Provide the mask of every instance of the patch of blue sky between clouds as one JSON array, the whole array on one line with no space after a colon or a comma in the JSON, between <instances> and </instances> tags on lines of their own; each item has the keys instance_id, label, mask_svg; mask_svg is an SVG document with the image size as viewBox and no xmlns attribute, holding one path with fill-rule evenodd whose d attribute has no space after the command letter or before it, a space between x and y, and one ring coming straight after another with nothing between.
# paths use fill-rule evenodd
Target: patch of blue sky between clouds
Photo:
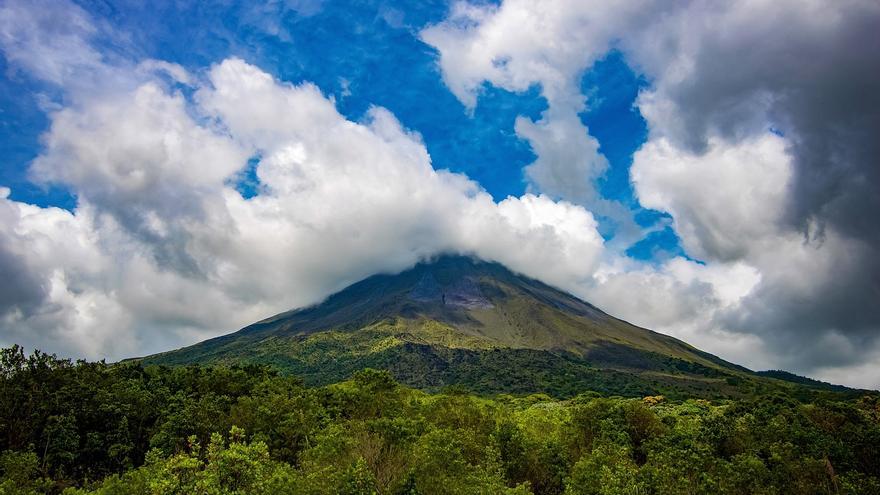
<instances>
[{"instance_id":1,"label":"patch of blue sky between clouds","mask_svg":"<svg viewBox=\"0 0 880 495\"><path fill-rule=\"evenodd\" d=\"M237 175L233 180L233 184L235 188L243 198L250 199L256 196L260 193L260 182L257 173L257 168L261 158L257 155L252 157L248 160L246 165Z\"/></svg>"},{"instance_id":2,"label":"patch of blue sky between clouds","mask_svg":"<svg viewBox=\"0 0 880 495\"><path fill-rule=\"evenodd\" d=\"M621 202L633 210L635 222L642 227L655 229L625 251L628 256L642 260L662 261L674 256L686 256L679 238L670 225L671 217L665 212L642 208L635 195L630 178L630 170L633 160L633 155L646 140L648 132L647 125L634 103L640 91L648 86L648 82L629 67L622 53L618 51L612 51L583 75L580 89L587 99L587 109L580 114L582 123L588 127L592 136L599 142L601 152L609 162L609 167L605 175L598 180L598 188L602 197ZM601 225L611 220L600 218L600 232L607 238L613 235L613 226Z\"/></svg>"},{"instance_id":3,"label":"patch of blue sky between clouds","mask_svg":"<svg viewBox=\"0 0 880 495\"><path fill-rule=\"evenodd\" d=\"M35 80L22 71L18 71L10 67L4 57L0 56L0 97L0 180L0 187L8 187L11 191L10 195L11 199L41 206L57 206L71 210L76 204L75 197L65 189L35 184L28 177L28 164L38 155L40 148L40 136L47 129L49 122L46 112L52 89Z\"/></svg>"},{"instance_id":4,"label":"patch of blue sky between clouds","mask_svg":"<svg viewBox=\"0 0 880 495\"><path fill-rule=\"evenodd\" d=\"M638 207L630 181L629 172L634 153L647 139L647 124L634 104L640 90L647 86L647 82L632 71L626 63L621 52L613 51L603 59L599 60L583 76L581 82L581 92L587 97L587 109L580 114L582 123L588 127L592 136L596 138L600 145L599 151L608 159L610 165L606 175L598 180L599 191L603 197L620 201L634 208Z\"/></svg>"}]
</instances>

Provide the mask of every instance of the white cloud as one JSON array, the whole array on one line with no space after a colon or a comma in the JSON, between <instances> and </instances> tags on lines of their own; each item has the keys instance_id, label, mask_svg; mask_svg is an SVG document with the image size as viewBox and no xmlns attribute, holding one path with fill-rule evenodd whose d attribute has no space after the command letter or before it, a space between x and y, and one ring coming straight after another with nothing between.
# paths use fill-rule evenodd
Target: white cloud
<instances>
[{"instance_id":1,"label":"white cloud","mask_svg":"<svg viewBox=\"0 0 880 495\"><path fill-rule=\"evenodd\" d=\"M72 353L113 353L134 351L126 343L126 329L130 323L112 296L103 290L102 284L113 266L112 261L100 253L94 233L81 220L65 210L54 208L41 208L16 202L3 195L0 199L0 234L1 248L6 254L0 262L0 271L7 275L18 270L26 273L27 277L5 278L20 297L12 300L5 298L0 319L3 330L3 340L7 342L39 342L54 349L67 349Z\"/></svg>"},{"instance_id":2,"label":"white cloud","mask_svg":"<svg viewBox=\"0 0 880 495\"><path fill-rule=\"evenodd\" d=\"M791 160L787 152L785 139L770 133L729 146L719 139L713 139L705 153L699 154L677 148L664 138L650 140L635 154L631 172L632 181L640 203L645 207L668 212L672 215L675 229L683 241L686 251L699 259L724 261L741 259L768 247L758 241L774 235L779 230L792 171Z\"/></svg>"},{"instance_id":3,"label":"white cloud","mask_svg":"<svg viewBox=\"0 0 880 495\"><path fill-rule=\"evenodd\" d=\"M461 2L455 3L447 20L421 31L421 39L440 50L439 64L445 81L455 95L469 107L476 106L479 89L484 81L512 91L522 91L536 83L542 84L542 92L552 101L569 99L568 104L576 104L581 98L577 93L578 74L606 53L612 40L620 35L619 26L637 22L654 14L644 8L651 2L643 1L617 2L615 8L609 8L602 2L553 0L539 4L525 0L507 0L499 6L477 5Z\"/></svg>"},{"instance_id":4,"label":"white cloud","mask_svg":"<svg viewBox=\"0 0 880 495\"><path fill-rule=\"evenodd\" d=\"M465 176L434 170L420 137L405 130L387 110L374 107L365 123L348 122L313 85L286 85L239 59L229 59L213 67L192 103L146 74L144 82L129 92L115 92L107 99L90 98L53 114L43 153L34 163L33 172L41 181L64 184L78 194L79 204L74 213L3 200L10 218L3 246L16 249L17 261L26 253L36 304L10 301L4 309L4 337L49 349L90 356L124 357L134 352L156 351L233 330L273 313L315 302L336 289L376 272L400 270L427 256L446 250L472 252L553 281L573 276L566 268L578 260L585 268L573 273L585 278L603 247L592 216L582 208L531 194L494 203L489 195ZM252 154L261 157L256 171L262 193L246 200L229 184ZM547 271L542 267L553 264L560 269ZM76 251L69 244L81 238Z\"/></svg>"},{"instance_id":5,"label":"white cloud","mask_svg":"<svg viewBox=\"0 0 880 495\"><path fill-rule=\"evenodd\" d=\"M8 60L43 80L60 85L73 84L75 79L84 75L93 76L105 68L101 54L90 45L89 40L97 31L87 13L74 4L38 1L33 4L6 1L0 8L0 45Z\"/></svg>"},{"instance_id":6,"label":"white cloud","mask_svg":"<svg viewBox=\"0 0 880 495\"><path fill-rule=\"evenodd\" d=\"M520 117L516 120L515 128L517 135L528 141L537 159L524 169L525 174L534 189L556 197L594 206L598 197L593 182L604 173L608 167L607 161L598 151L599 146L597 141L590 137L574 111L562 113L551 109L540 121L534 122L526 118Z\"/></svg>"}]
</instances>

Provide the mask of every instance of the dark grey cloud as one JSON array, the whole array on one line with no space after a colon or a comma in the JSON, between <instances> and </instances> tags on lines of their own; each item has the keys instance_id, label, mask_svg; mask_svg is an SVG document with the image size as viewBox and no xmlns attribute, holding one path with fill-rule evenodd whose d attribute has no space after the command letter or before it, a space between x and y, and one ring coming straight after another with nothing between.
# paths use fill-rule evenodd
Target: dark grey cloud
<instances>
[{"instance_id":1,"label":"dark grey cloud","mask_svg":"<svg viewBox=\"0 0 880 495\"><path fill-rule=\"evenodd\" d=\"M778 231L799 231L806 246L834 251L831 264L780 278L767 277L741 305L722 319L730 329L758 334L790 365L803 370L856 362L875 350L880 341L880 106L880 3L873 1L840 2L761 2L714 8L695 2L684 10L682 25L660 21L630 46L631 59L654 79L655 94L664 104L657 113L652 132L659 131L683 149L699 154L708 151L712 138L720 137L731 144L739 143L770 130L786 137L794 166ZM703 242L709 258L728 260L728 253ZM786 249L781 245L761 245L763 250ZM843 243L828 241L829 234L847 240ZM668 52L651 44L655 43L673 46ZM777 259L784 264L786 253L778 253ZM839 346L822 344L833 339ZM669 66L683 72L674 75Z\"/></svg>"},{"instance_id":2,"label":"dark grey cloud","mask_svg":"<svg viewBox=\"0 0 880 495\"><path fill-rule=\"evenodd\" d=\"M875 242L880 238L880 225L875 212L880 212L880 50L880 3L849 1L825 12L826 18L814 18L824 12L798 12L796 3L785 8L768 8L714 30L707 30L694 59L693 76L666 88L665 95L675 104L676 116L683 121L677 139L695 151L705 150L709 135L720 134L733 141L764 130L768 121L790 141L796 161L795 176L787 219L810 236L821 235L822 229L829 226L846 235Z\"/></svg>"},{"instance_id":3,"label":"dark grey cloud","mask_svg":"<svg viewBox=\"0 0 880 495\"><path fill-rule=\"evenodd\" d=\"M13 311L29 314L44 301L47 290L41 278L34 273L23 258L11 250L11 246L16 245L0 232L0 285L0 316Z\"/></svg>"},{"instance_id":4,"label":"dark grey cloud","mask_svg":"<svg viewBox=\"0 0 880 495\"><path fill-rule=\"evenodd\" d=\"M875 354L880 333L880 291L876 274L880 273L880 260L876 256L876 249L863 244L861 249L838 253L830 266L812 272L808 269L797 275L799 282L809 288L797 290L779 280L765 281L737 307L723 314L721 320L725 327L741 332L760 334L765 342L779 357L779 362L788 368L808 372L817 368L843 366L863 361Z\"/></svg>"}]
</instances>

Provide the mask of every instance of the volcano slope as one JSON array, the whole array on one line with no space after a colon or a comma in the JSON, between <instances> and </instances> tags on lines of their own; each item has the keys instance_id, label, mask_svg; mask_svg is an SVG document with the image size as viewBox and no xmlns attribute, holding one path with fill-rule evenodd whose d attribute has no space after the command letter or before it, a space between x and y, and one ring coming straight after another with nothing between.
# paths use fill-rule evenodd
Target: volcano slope
<instances>
[{"instance_id":1,"label":"volcano slope","mask_svg":"<svg viewBox=\"0 0 880 495\"><path fill-rule=\"evenodd\" d=\"M351 285L317 305L276 315L229 334L173 351L142 358L143 364L269 365L283 372L298 375L309 385L322 385L344 380L362 368L388 369L402 383L430 391L452 386L483 394L520 394L543 393L563 398L590 391L606 395L724 398L778 391L805 393L821 389L758 374L697 349L677 339L624 322L571 295L533 279L515 273L501 265L463 256L443 256L394 275L378 274Z\"/></svg>"}]
</instances>

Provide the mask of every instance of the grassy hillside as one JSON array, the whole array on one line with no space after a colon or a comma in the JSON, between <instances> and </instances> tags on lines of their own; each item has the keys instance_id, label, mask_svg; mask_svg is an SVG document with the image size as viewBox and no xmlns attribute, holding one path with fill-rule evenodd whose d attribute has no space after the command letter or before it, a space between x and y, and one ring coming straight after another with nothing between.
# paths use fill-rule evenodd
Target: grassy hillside
<instances>
[{"instance_id":1,"label":"grassy hillside","mask_svg":"<svg viewBox=\"0 0 880 495\"><path fill-rule=\"evenodd\" d=\"M435 392L448 385L459 385L470 391L484 395L503 393L543 393L565 399L587 390L624 396L664 395L678 398L697 397L715 398L744 396L797 387L793 384L761 378L736 370L731 370L610 343L599 344L585 356L563 351L502 347L490 340L460 333L443 324L428 320L416 322L398 320L393 322L381 322L356 331L326 331L303 335L269 335L245 345L235 340L214 348L199 346L143 361L147 364L183 365L195 363L227 365L248 364L267 365L288 374L299 376L309 385L319 386L339 381L364 368L386 369L403 384Z\"/></svg>"},{"instance_id":2,"label":"grassy hillside","mask_svg":"<svg viewBox=\"0 0 880 495\"><path fill-rule=\"evenodd\" d=\"M178 350L143 358L142 363L171 365L202 364L261 364L302 377L310 386L334 383L365 367L388 370L400 383L430 391L457 384L480 394L513 393L545 393L558 398L569 398L587 389L627 396L658 394L674 397L737 397L799 387L790 380L763 377L668 336L618 320L587 303L540 282L513 273L500 265L462 257L444 257L396 275L376 275L350 286L315 306L277 315L233 333Z\"/></svg>"}]
</instances>

